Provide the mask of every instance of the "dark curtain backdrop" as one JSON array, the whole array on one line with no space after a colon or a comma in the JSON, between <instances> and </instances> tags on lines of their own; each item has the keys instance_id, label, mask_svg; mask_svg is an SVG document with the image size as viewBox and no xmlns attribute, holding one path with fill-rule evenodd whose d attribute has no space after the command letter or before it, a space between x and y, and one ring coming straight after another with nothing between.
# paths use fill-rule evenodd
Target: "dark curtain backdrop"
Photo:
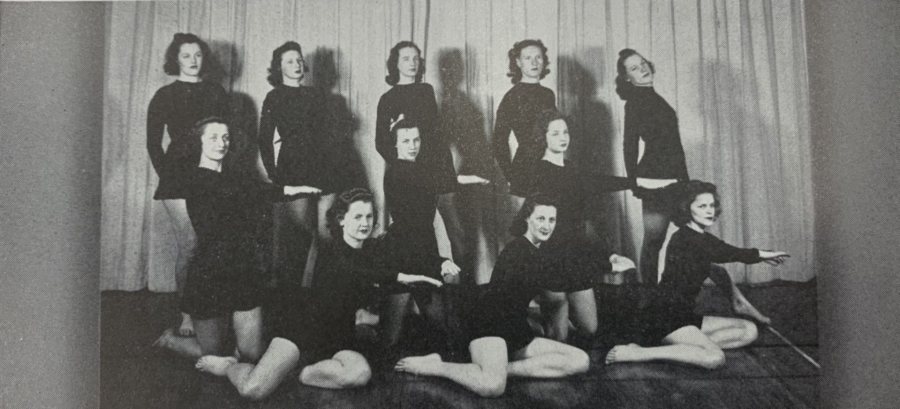
<instances>
[{"instance_id":1,"label":"dark curtain backdrop","mask_svg":"<svg viewBox=\"0 0 900 409\"><path fill-rule=\"evenodd\" d=\"M305 83L323 88L329 94L328 107L335 116L336 135L350 146L380 202L383 162L375 151L373 128L378 97L387 90L384 65L390 46L407 38L421 45L427 66L425 80L435 86L446 133L451 139L458 170L497 178L489 149L496 106L509 87L506 52L516 40L540 37L549 48L551 74L541 82L556 92L560 109L573 117L573 159L611 174L624 175L622 152L623 103L614 92L615 62L620 48L633 47L656 64L656 90L677 110L691 177L718 184L725 211L714 233L732 244L786 250L793 256L785 267L728 265L736 281L764 282L776 279L803 281L813 278L813 221L807 69L803 3L798 1L659 0L655 1L504 0L498 1L356 0L284 1L251 1L117 2L108 4L104 100L101 289L175 291L172 238L164 208L151 198L158 181L147 157L145 125L147 105L156 89L174 80L162 72L163 53L174 32L194 32L210 43L219 68L213 79L230 91L237 122L253 138L262 100L270 88L265 79L272 50L289 39L301 43L310 70ZM501 184L463 190L452 199L459 216L447 221L457 260L484 281L504 243L512 209ZM635 258L641 241L640 202L627 192L597 199L591 224L596 239L607 241L622 254Z\"/></svg>"}]
</instances>

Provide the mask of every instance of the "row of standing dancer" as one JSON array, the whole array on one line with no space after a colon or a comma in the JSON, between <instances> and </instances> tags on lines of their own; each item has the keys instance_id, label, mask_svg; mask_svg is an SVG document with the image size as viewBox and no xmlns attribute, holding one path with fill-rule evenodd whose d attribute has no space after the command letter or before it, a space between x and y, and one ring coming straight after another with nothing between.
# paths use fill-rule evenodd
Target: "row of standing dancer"
<instances>
[{"instance_id":1,"label":"row of standing dancer","mask_svg":"<svg viewBox=\"0 0 900 409\"><path fill-rule=\"evenodd\" d=\"M413 42L400 42L389 52L387 82L393 86L379 101L375 143L387 165L384 182L386 206L376 210L372 194L362 188L347 189L332 179L320 94L300 84L306 70L300 46L291 41L274 50L269 80L275 87L264 100L259 132L260 153L271 184L258 182L238 171L230 151L233 130L228 121L227 95L221 87L201 80L209 47L193 34L176 34L166 54L165 72L179 77L154 95L148 115L148 151L161 180L156 193L179 228L179 245L187 255L194 230L198 239L189 263L181 262L187 272L182 299L183 321L177 333L167 330L157 344L198 359L198 369L229 378L244 397L264 398L297 368L301 383L333 389L364 385L371 377L367 347L356 340L353 327L358 321L381 321L382 342L396 344L404 317L413 301L444 344L431 344L437 351L467 345L471 363L444 362L438 354L400 359L395 370L449 378L485 397L503 394L507 376L558 377L587 371L587 353L564 342L578 335L589 340L597 333L598 319L593 288L599 276L634 270L634 262L591 243L584 234L585 201L602 192L631 189L644 201L645 239L641 270L653 265L652 282L656 281L655 263L644 264L661 245L671 216L680 228L672 237L655 301L621 326L637 343L618 346L608 354L606 363L663 359L716 368L723 360L721 349L745 345L756 338L755 326L748 320L693 315L693 301L707 275L729 292L737 311L763 322L768 320L748 303L725 271L710 269L712 262L736 261L782 263L786 253L734 248L703 232L719 217L715 186L688 180L674 110L652 89L653 66L632 50L622 50L618 64L617 91L626 101L625 154L628 178L585 174L564 158L570 143L566 118L555 110L555 94L538 82L549 73L546 47L538 40L521 40L509 52L509 74L514 85L498 106L493 143L495 157L515 196L527 197L510 230L516 238L502 250L488 285L459 285L459 266L440 256L435 232L438 196L466 184L490 183L477 175L456 175L450 150L437 133L438 116L433 87L423 82L420 51ZM256 268L259 217L273 202L280 202L312 232L308 255L296 269L316 271L305 285L291 285L274 310L272 341L264 348L261 306L270 293ZM536 329L528 323L528 303L537 296L543 317ZM229 325L234 329L236 356L222 354ZM448 293L466 301L453 311L443 309ZM366 316L365 310L381 300L388 300L380 316ZM319 248L316 230L327 228L332 240ZM638 161L637 139L646 141L644 156ZM165 128L172 142L164 152L161 139ZM508 150L511 136L520 144L514 156ZM372 239L386 229L385 238ZM570 322L578 334L569 334Z\"/></svg>"}]
</instances>

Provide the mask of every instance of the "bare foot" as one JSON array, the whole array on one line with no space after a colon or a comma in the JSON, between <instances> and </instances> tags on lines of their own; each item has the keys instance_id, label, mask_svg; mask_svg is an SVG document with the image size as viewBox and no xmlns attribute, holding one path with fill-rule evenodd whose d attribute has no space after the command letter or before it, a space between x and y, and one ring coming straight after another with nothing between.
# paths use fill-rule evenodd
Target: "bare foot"
<instances>
[{"instance_id":1,"label":"bare foot","mask_svg":"<svg viewBox=\"0 0 900 409\"><path fill-rule=\"evenodd\" d=\"M443 362L441 357L438 353L433 353L425 356L403 358L395 364L394 370L400 372L405 372L417 375L426 375L432 372L435 367Z\"/></svg>"},{"instance_id":2,"label":"bare foot","mask_svg":"<svg viewBox=\"0 0 900 409\"><path fill-rule=\"evenodd\" d=\"M182 312L182 320L180 325L178 329L178 335L185 337L190 337L195 335L194 331L193 322L190 315Z\"/></svg>"},{"instance_id":3,"label":"bare foot","mask_svg":"<svg viewBox=\"0 0 900 409\"><path fill-rule=\"evenodd\" d=\"M233 357L224 357L209 355L201 357L196 363L195 366L198 370L218 376L225 376L227 373L227 369L232 365L237 363L237 359Z\"/></svg>"},{"instance_id":4,"label":"bare foot","mask_svg":"<svg viewBox=\"0 0 900 409\"><path fill-rule=\"evenodd\" d=\"M161 336L154 341L152 345L153 347L168 348L173 338L176 337L172 328L168 328L164 330Z\"/></svg>"},{"instance_id":5,"label":"bare foot","mask_svg":"<svg viewBox=\"0 0 900 409\"><path fill-rule=\"evenodd\" d=\"M634 361L639 355L642 348L636 344L632 343L625 345L618 345L611 349L605 358L605 364L609 365L614 363Z\"/></svg>"},{"instance_id":6,"label":"bare foot","mask_svg":"<svg viewBox=\"0 0 900 409\"><path fill-rule=\"evenodd\" d=\"M771 323L771 319L760 312L752 305L749 301L742 297L737 297L733 303L733 307L735 312L742 315L748 316L759 322L767 325Z\"/></svg>"}]
</instances>

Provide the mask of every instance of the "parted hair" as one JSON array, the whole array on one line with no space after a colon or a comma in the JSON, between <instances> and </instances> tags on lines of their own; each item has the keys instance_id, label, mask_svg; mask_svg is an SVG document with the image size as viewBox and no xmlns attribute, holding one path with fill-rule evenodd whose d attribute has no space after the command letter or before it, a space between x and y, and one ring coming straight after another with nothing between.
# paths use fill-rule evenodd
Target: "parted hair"
<instances>
[{"instance_id":1,"label":"parted hair","mask_svg":"<svg viewBox=\"0 0 900 409\"><path fill-rule=\"evenodd\" d=\"M552 206L558 208L558 206L556 198L548 194L540 193L535 193L528 196L524 202L517 215L509 227L509 233L515 236L524 235L528 228L527 220L534 211L536 207L540 205L547 206Z\"/></svg>"},{"instance_id":2,"label":"parted hair","mask_svg":"<svg viewBox=\"0 0 900 409\"><path fill-rule=\"evenodd\" d=\"M419 60L418 70L415 77L415 83L419 83L422 81L425 71L424 59L420 49L413 41L402 41L399 42L391 48L388 59L386 63L388 74L385 78L386 83L393 86L399 82L399 70L397 66L399 61L399 51L405 48L414 48L418 54Z\"/></svg>"},{"instance_id":3,"label":"parted hair","mask_svg":"<svg viewBox=\"0 0 900 409\"><path fill-rule=\"evenodd\" d=\"M678 198L672 211L672 220L677 226L682 227L688 224L692 219L690 206L699 195L706 193L712 194L714 198L715 214L716 218L720 215L722 210L719 197L716 186L712 183L696 180L689 180L672 186L675 190Z\"/></svg>"},{"instance_id":4,"label":"parted hair","mask_svg":"<svg viewBox=\"0 0 900 409\"><path fill-rule=\"evenodd\" d=\"M180 71L178 63L178 55L180 48L183 44L197 44L200 48L203 55L203 61L201 65L200 72L201 77L205 75L211 69L211 51L207 43L194 34L190 33L176 33L167 48L165 54L165 60L163 68L164 72L168 75L179 75Z\"/></svg>"},{"instance_id":5,"label":"parted hair","mask_svg":"<svg viewBox=\"0 0 900 409\"><path fill-rule=\"evenodd\" d=\"M332 237L336 239L342 236L340 221L346 214L351 204L358 201L369 203L374 203L374 196L368 189L357 187L344 191L337 195L332 205L326 213L326 225Z\"/></svg>"},{"instance_id":6,"label":"parted hair","mask_svg":"<svg viewBox=\"0 0 900 409\"><path fill-rule=\"evenodd\" d=\"M508 71L507 76L511 78L511 83L516 84L520 82L522 78L522 73L517 64L517 60L520 56L523 49L530 46L536 46L541 50L544 64L540 77L541 80L546 77L550 72L549 66L550 62L547 53L548 50L541 40L537 39L527 39L514 43L513 47L508 52Z\"/></svg>"}]
</instances>

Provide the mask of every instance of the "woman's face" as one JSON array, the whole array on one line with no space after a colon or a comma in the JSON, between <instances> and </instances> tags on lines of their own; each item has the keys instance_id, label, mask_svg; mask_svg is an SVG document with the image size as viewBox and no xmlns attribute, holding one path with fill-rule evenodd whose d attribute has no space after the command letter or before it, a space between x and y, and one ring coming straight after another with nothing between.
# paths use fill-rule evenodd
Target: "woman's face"
<instances>
[{"instance_id":1,"label":"woman's face","mask_svg":"<svg viewBox=\"0 0 900 409\"><path fill-rule=\"evenodd\" d=\"M555 229L557 214L557 210L555 206L541 205L537 205L531 215L526 219L527 225L526 238L536 244L546 242L550 237Z\"/></svg>"},{"instance_id":2,"label":"woman's face","mask_svg":"<svg viewBox=\"0 0 900 409\"><path fill-rule=\"evenodd\" d=\"M557 153L563 153L567 150L570 140L567 124L564 119L557 119L549 123L546 135L547 148L550 152Z\"/></svg>"},{"instance_id":3,"label":"woman's face","mask_svg":"<svg viewBox=\"0 0 900 409\"><path fill-rule=\"evenodd\" d=\"M637 86L648 86L653 84L653 73L647 61L640 54L635 54L626 58L623 63L628 81Z\"/></svg>"},{"instance_id":4,"label":"woman's face","mask_svg":"<svg viewBox=\"0 0 900 409\"><path fill-rule=\"evenodd\" d=\"M712 193L703 193L696 196L690 206L691 220L701 228L705 229L714 224L717 218L716 215L717 204Z\"/></svg>"},{"instance_id":5,"label":"woman's face","mask_svg":"<svg viewBox=\"0 0 900 409\"><path fill-rule=\"evenodd\" d=\"M228 152L230 141L229 131L227 125L213 122L206 125L203 133L201 137L202 148L201 148L203 157L209 160L217 162L222 161Z\"/></svg>"},{"instance_id":6,"label":"woman's face","mask_svg":"<svg viewBox=\"0 0 900 409\"><path fill-rule=\"evenodd\" d=\"M349 205L347 212L339 222L343 232L345 239L351 239L357 241L364 241L370 237L374 223L374 216L373 203L366 201L355 201Z\"/></svg>"},{"instance_id":7,"label":"woman's face","mask_svg":"<svg viewBox=\"0 0 900 409\"><path fill-rule=\"evenodd\" d=\"M521 50L519 57L517 59L517 65L524 77L534 80L539 80L544 67L544 59L542 51L538 46L528 46Z\"/></svg>"},{"instance_id":8,"label":"woman's face","mask_svg":"<svg viewBox=\"0 0 900 409\"><path fill-rule=\"evenodd\" d=\"M401 77L414 80L419 70L420 58L418 51L412 47L406 47L399 50L397 68Z\"/></svg>"},{"instance_id":9,"label":"woman's face","mask_svg":"<svg viewBox=\"0 0 900 409\"><path fill-rule=\"evenodd\" d=\"M203 61L203 53L198 43L185 43L180 46L178 54L178 62L180 74L192 77L199 77Z\"/></svg>"},{"instance_id":10,"label":"woman's face","mask_svg":"<svg viewBox=\"0 0 900 409\"><path fill-rule=\"evenodd\" d=\"M304 76L304 60L302 54L294 50L285 51L281 56L281 70L283 78L285 79L297 81L301 80Z\"/></svg>"},{"instance_id":11,"label":"woman's face","mask_svg":"<svg viewBox=\"0 0 900 409\"><path fill-rule=\"evenodd\" d=\"M397 130L397 142L396 146L398 160L415 161L419 153L421 143L420 134L418 128L403 128Z\"/></svg>"}]
</instances>

